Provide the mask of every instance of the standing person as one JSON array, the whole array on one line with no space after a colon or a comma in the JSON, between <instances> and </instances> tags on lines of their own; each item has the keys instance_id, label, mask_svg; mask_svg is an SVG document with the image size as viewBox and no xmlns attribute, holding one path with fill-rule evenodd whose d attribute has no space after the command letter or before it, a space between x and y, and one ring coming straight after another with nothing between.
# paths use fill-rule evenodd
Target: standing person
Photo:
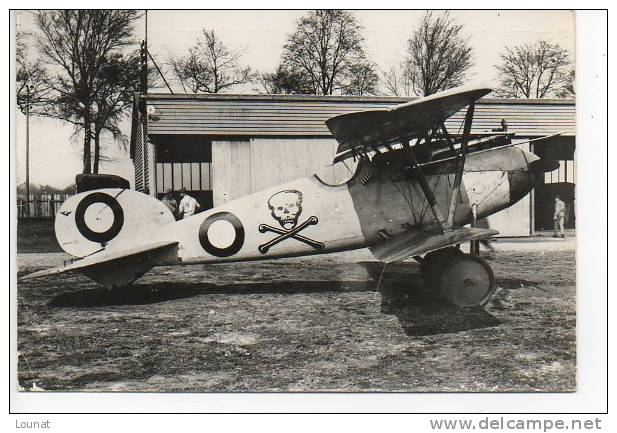
<instances>
[{"instance_id":1,"label":"standing person","mask_svg":"<svg viewBox=\"0 0 617 433\"><path fill-rule=\"evenodd\" d=\"M174 197L173 196L173 191L170 189L166 189L163 197L161 201L163 202L172 213L175 219L178 219L178 204Z\"/></svg>"},{"instance_id":2,"label":"standing person","mask_svg":"<svg viewBox=\"0 0 617 433\"><path fill-rule=\"evenodd\" d=\"M555 197L554 223L554 237L558 237L558 228L559 230L561 238L565 238L564 226L565 214L566 205L560 198L557 194Z\"/></svg>"},{"instance_id":3,"label":"standing person","mask_svg":"<svg viewBox=\"0 0 617 433\"><path fill-rule=\"evenodd\" d=\"M196 199L188 195L186 188L182 188L179 192L181 198L178 211L180 219L184 219L190 216L195 214L199 208L199 205Z\"/></svg>"}]
</instances>

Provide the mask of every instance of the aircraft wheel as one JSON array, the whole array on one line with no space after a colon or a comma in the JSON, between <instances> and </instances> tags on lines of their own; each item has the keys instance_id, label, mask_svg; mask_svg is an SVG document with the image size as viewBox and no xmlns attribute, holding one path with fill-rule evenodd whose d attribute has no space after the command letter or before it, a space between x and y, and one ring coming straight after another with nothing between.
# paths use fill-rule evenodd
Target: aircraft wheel
<instances>
[{"instance_id":1,"label":"aircraft wheel","mask_svg":"<svg viewBox=\"0 0 617 433\"><path fill-rule=\"evenodd\" d=\"M469 254L463 254L459 257L455 258L446 266L441 269L441 274L439 277L439 287L442 295L451 303L461 307L483 306L487 304L495 290L495 281L493 272L489 264L483 259L477 256Z\"/></svg>"},{"instance_id":2,"label":"aircraft wheel","mask_svg":"<svg viewBox=\"0 0 617 433\"><path fill-rule=\"evenodd\" d=\"M455 247L446 248L431 252L426 254L421 265L421 272L425 286L426 286L432 289L439 289L440 285L440 278L445 267L453 260L464 255L464 253L459 249Z\"/></svg>"}]
</instances>

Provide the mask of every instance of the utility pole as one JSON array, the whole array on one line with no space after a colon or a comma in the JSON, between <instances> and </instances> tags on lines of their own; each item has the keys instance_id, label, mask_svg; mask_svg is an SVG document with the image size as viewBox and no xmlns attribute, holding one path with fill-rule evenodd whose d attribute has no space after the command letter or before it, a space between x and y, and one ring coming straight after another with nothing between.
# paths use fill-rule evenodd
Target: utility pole
<instances>
[{"instance_id":1,"label":"utility pole","mask_svg":"<svg viewBox=\"0 0 617 433\"><path fill-rule=\"evenodd\" d=\"M145 65L145 86L144 93L147 93L148 89L148 11L146 8L145 13L145 33L144 37L145 55L144 61Z\"/></svg>"},{"instance_id":2,"label":"utility pole","mask_svg":"<svg viewBox=\"0 0 617 433\"><path fill-rule=\"evenodd\" d=\"M145 32L144 39L141 44L140 55L141 53L141 69L140 92L143 96L143 94L147 94L148 88L148 30L148 11L146 8L145 13Z\"/></svg>"},{"instance_id":3,"label":"utility pole","mask_svg":"<svg viewBox=\"0 0 617 433\"><path fill-rule=\"evenodd\" d=\"M26 210L26 216L30 218L30 187L29 164L29 128L30 106L30 89L29 85L26 85Z\"/></svg>"}]
</instances>

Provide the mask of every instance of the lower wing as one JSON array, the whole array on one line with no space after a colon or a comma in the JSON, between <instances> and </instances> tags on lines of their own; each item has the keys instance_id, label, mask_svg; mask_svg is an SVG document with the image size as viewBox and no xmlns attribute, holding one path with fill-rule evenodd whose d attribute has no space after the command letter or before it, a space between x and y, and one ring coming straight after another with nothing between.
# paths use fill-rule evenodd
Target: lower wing
<instances>
[{"instance_id":1,"label":"lower wing","mask_svg":"<svg viewBox=\"0 0 617 433\"><path fill-rule=\"evenodd\" d=\"M443 234L426 233L419 230L412 229L371 246L370 248L375 257L384 262L390 263L402 260L406 258L416 256L447 247L469 241L486 239L497 235L499 231L488 229L470 228L462 227Z\"/></svg>"}]
</instances>

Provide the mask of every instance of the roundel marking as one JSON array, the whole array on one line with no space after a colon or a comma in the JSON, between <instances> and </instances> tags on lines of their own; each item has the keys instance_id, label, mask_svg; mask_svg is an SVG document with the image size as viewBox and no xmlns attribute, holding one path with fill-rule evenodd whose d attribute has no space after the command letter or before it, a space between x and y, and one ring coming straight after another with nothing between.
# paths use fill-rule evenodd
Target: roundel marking
<instances>
[{"instance_id":1,"label":"roundel marking","mask_svg":"<svg viewBox=\"0 0 617 433\"><path fill-rule=\"evenodd\" d=\"M245 236L245 232L241 221L237 216L229 212L220 212L209 216L204 220L200 226L198 235L200 243L204 250L210 254L217 257L228 257L237 253L243 247ZM225 221L233 226L234 234L233 242L226 247L220 247L220 242L213 237L209 232L212 225L218 221Z\"/></svg>"},{"instance_id":2,"label":"roundel marking","mask_svg":"<svg viewBox=\"0 0 617 433\"><path fill-rule=\"evenodd\" d=\"M99 192L95 192L82 199L76 208L75 213L75 221L77 228L83 237L93 242L102 243L110 241L118 235L121 230L124 223L124 213L122 208L117 199L107 194ZM102 232L96 231L89 227L85 219L87 208L96 203L103 203L110 209L113 215L113 221L109 228Z\"/></svg>"}]
</instances>

